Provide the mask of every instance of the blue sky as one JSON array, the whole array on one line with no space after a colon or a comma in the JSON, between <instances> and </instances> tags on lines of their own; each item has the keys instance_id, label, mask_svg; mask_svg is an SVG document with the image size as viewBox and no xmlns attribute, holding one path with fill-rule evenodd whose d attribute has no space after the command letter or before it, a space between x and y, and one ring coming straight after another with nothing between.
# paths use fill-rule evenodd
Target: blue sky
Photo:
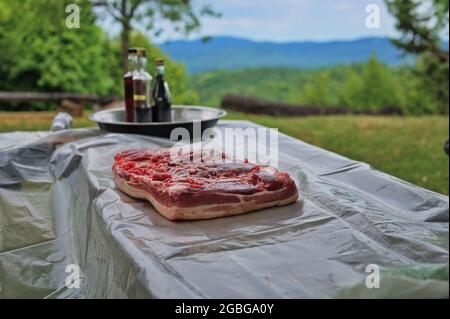
<instances>
[{"instance_id":1,"label":"blue sky","mask_svg":"<svg viewBox=\"0 0 450 319\"><path fill-rule=\"evenodd\" d=\"M171 31L170 23L161 23L165 31L160 37L154 38L149 34L153 41L158 43L170 40L199 38L205 36L232 36L261 41L287 42L292 41L323 41L352 39L364 37L370 37L393 36L397 35L395 28L395 20L388 12L384 0L194 0L197 6L206 3L211 4L214 9L222 14L222 18L202 18L202 27L200 31L192 33L188 36ZM368 15L365 8L371 4L379 5L380 11L380 29L367 29L365 22ZM111 34L116 34L119 30L118 25L111 25L111 20L101 22Z\"/></svg>"},{"instance_id":2,"label":"blue sky","mask_svg":"<svg viewBox=\"0 0 450 319\"><path fill-rule=\"evenodd\" d=\"M191 34L188 38L196 38L207 35L227 35L252 39L284 42L289 41L302 41L306 40L323 41L339 39L351 39L369 36L390 36L395 35L395 22L393 18L387 11L384 0L196 0L200 3L211 3L214 9L224 14L221 19L203 18L201 31ZM370 4L378 4L381 10L380 29L370 29L366 27L365 22L367 16L366 7ZM185 36L175 34L169 30L161 37L156 42L185 38Z\"/></svg>"}]
</instances>

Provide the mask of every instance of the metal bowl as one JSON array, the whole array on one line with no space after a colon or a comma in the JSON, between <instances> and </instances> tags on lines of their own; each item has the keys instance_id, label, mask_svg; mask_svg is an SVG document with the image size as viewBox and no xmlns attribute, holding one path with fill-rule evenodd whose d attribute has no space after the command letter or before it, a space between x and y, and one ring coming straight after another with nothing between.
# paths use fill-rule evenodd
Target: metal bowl
<instances>
[{"instance_id":1,"label":"metal bowl","mask_svg":"<svg viewBox=\"0 0 450 319\"><path fill-rule=\"evenodd\" d=\"M219 119L223 118L227 114L225 110L206 107L194 106L180 106L172 106L172 122L156 122L134 123L125 121L125 108L120 108L112 109L96 112L88 118L97 123L100 129L111 132L122 133L137 134L167 138L170 138L171 132L177 128L186 128L189 132L190 136L193 136L194 123L200 126L201 133L208 128L214 127L217 123Z\"/></svg>"}]
</instances>

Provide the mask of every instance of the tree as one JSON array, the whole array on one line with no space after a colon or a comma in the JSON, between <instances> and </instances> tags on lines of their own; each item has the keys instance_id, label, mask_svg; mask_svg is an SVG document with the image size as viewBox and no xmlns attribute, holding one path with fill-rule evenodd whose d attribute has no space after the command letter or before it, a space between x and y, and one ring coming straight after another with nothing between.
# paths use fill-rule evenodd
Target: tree
<instances>
[{"instance_id":1,"label":"tree","mask_svg":"<svg viewBox=\"0 0 450 319\"><path fill-rule=\"evenodd\" d=\"M400 102L398 95L399 95L392 71L389 67L379 62L376 56L372 55L368 62L364 66L362 77L364 84L363 104L366 108L366 110L376 111L387 106L399 106Z\"/></svg>"},{"instance_id":2,"label":"tree","mask_svg":"<svg viewBox=\"0 0 450 319\"><path fill-rule=\"evenodd\" d=\"M422 54L427 53L437 58L442 62L449 62L449 52L442 47L441 40L441 33L448 27L449 17L449 0L430 0L426 1L406 0L386 0L389 11L397 18L396 28L402 33L401 39L393 39L392 42L406 51L415 54ZM427 2L427 9L420 9L425 7L425 2Z\"/></svg>"},{"instance_id":3,"label":"tree","mask_svg":"<svg viewBox=\"0 0 450 319\"><path fill-rule=\"evenodd\" d=\"M339 92L340 104L348 107L353 110L362 111L366 109L366 105L364 105L364 96L365 84L362 78L355 70L351 70L347 78L343 83L341 87Z\"/></svg>"},{"instance_id":4,"label":"tree","mask_svg":"<svg viewBox=\"0 0 450 319\"><path fill-rule=\"evenodd\" d=\"M31 91L74 92L104 95L123 95L123 76L121 62L121 42L119 38L108 38L102 28L98 26L89 0L24 0L18 1L0 0L0 91ZM166 61L169 79L175 103L188 104L197 102L197 95L187 88L187 76L184 66L175 62L166 56L141 33L135 32L130 35L130 45L145 47L150 58L163 57ZM65 24L67 15L65 9L68 4L78 4L80 8L80 29L68 29ZM49 109L47 104L26 104L27 109ZM2 104L2 108L17 110L17 106ZM153 64L149 64L149 71L154 74ZM14 13L21 12L20 18Z\"/></svg>"},{"instance_id":5,"label":"tree","mask_svg":"<svg viewBox=\"0 0 450 319\"><path fill-rule=\"evenodd\" d=\"M111 92L113 84L110 78L105 76L105 71L108 67L102 44L107 40L101 28L95 25L95 17L87 0L26 0L18 1L0 0L0 65L0 90L57 91L66 91L97 94L107 94ZM84 8L80 11L81 29L70 29L66 27L66 5L75 3Z\"/></svg>"},{"instance_id":6,"label":"tree","mask_svg":"<svg viewBox=\"0 0 450 319\"><path fill-rule=\"evenodd\" d=\"M346 79L340 87L339 96L341 104L349 107L353 110L360 111L377 111L384 107L390 106L399 107L403 106L401 85L396 76L397 70L391 68L379 62L376 56L372 55L368 62L359 66L353 66L351 71L348 75Z\"/></svg>"},{"instance_id":7,"label":"tree","mask_svg":"<svg viewBox=\"0 0 450 319\"><path fill-rule=\"evenodd\" d=\"M337 104L333 97L333 82L329 71L319 71L317 75L303 87L303 95L302 104L314 106L333 106Z\"/></svg>"},{"instance_id":8,"label":"tree","mask_svg":"<svg viewBox=\"0 0 450 319\"><path fill-rule=\"evenodd\" d=\"M449 51L443 47L441 39L443 32L448 32L449 18L449 0L429 0L425 1L407 0L386 0L389 11L397 18L397 28L402 34L401 39L392 39L393 43L408 52L420 56L416 70L418 75L422 77L423 83L434 95L436 100L440 102L440 113L448 113L449 93L448 89L449 81Z\"/></svg>"},{"instance_id":9,"label":"tree","mask_svg":"<svg viewBox=\"0 0 450 319\"><path fill-rule=\"evenodd\" d=\"M165 20L171 22L175 31L183 30L186 34L196 29L200 26L199 16L209 15L210 16L218 16L218 14L212 10L209 5L204 5L198 9L194 4L194 0L91 0L94 6L100 8L116 22L121 26L122 65L126 70L127 66L127 50L130 45L130 35L133 29L134 23L142 23L146 29L151 30L156 34L160 34L163 30L162 28L157 28L155 22L156 20L160 21Z\"/></svg>"}]
</instances>

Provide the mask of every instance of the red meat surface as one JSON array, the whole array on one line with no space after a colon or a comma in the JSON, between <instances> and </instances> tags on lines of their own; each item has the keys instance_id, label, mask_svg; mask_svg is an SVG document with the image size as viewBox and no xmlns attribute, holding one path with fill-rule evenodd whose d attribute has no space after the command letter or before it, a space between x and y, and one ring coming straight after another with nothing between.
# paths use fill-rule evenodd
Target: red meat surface
<instances>
[{"instance_id":1,"label":"red meat surface","mask_svg":"<svg viewBox=\"0 0 450 319\"><path fill-rule=\"evenodd\" d=\"M158 212L171 220L188 220L213 218L239 214L273 206L289 204L298 200L298 193L296 185L287 173L279 171L272 167L255 165L247 162L228 163L226 155L221 153L195 158L193 153L181 156L172 157L168 149L154 151L141 149L124 151L116 155L113 167L117 187L132 197L149 200Z\"/></svg>"}]
</instances>

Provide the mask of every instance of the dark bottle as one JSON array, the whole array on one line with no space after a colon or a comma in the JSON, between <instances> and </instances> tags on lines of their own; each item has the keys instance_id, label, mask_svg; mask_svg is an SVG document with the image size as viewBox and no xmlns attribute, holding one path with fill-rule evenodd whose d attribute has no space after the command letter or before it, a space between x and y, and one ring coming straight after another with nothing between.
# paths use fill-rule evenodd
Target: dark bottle
<instances>
[{"instance_id":1,"label":"dark bottle","mask_svg":"<svg viewBox=\"0 0 450 319\"><path fill-rule=\"evenodd\" d=\"M157 74L153 89L152 96L153 108L152 106L153 118L153 122L169 122L172 120L171 115L171 97L169 87L167 83L164 78L164 60L160 59L156 59L156 64Z\"/></svg>"},{"instance_id":2,"label":"dark bottle","mask_svg":"<svg viewBox=\"0 0 450 319\"><path fill-rule=\"evenodd\" d=\"M135 122L135 114L133 94L134 94L133 87L133 76L136 69L137 55L136 57L137 49L135 48L128 48L128 72L124 76L125 110L125 121L130 122Z\"/></svg>"},{"instance_id":3,"label":"dark bottle","mask_svg":"<svg viewBox=\"0 0 450 319\"><path fill-rule=\"evenodd\" d=\"M147 59L146 58L146 50L138 47L137 52L137 67L136 71L133 76L134 104L135 109L136 113L136 122L152 122L151 99L151 83L152 77L146 70Z\"/></svg>"}]
</instances>

